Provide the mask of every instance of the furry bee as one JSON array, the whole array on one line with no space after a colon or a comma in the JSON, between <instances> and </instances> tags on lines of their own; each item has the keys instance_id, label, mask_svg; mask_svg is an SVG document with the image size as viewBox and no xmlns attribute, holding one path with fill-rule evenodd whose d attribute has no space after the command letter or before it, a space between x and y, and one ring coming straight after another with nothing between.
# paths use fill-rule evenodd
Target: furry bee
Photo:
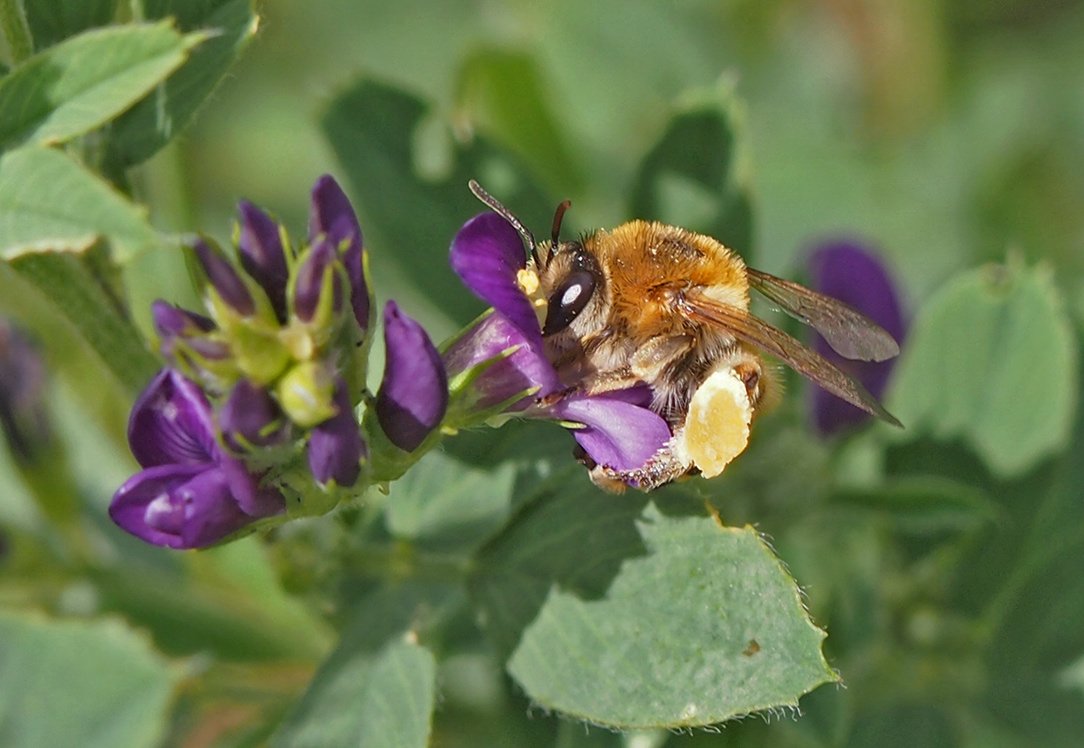
<instances>
[{"instance_id":1,"label":"furry bee","mask_svg":"<svg viewBox=\"0 0 1084 748\"><path fill-rule=\"evenodd\" d=\"M580 454L597 486L616 492L632 484L647 491L689 474L715 475L746 446L749 424L773 391L772 372L760 359L761 352L778 359L838 397L887 422L901 425L862 385L791 336L749 313L750 288L821 334L835 351L852 360L881 361L898 355L900 347L887 331L844 303L781 278L746 266L741 257L710 237L658 222L630 221L610 230L599 230L572 241L560 241L560 229L568 200L556 208L550 240L541 243L510 211L472 179L470 189L482 202L515 227L527 246L527 280L520 284L541 310L543 341L562 382L591 395L647 384L652 392L651 409L665 419L675 437L648 464L634 471L617 471Z\"/></svg>"}]
</instances>

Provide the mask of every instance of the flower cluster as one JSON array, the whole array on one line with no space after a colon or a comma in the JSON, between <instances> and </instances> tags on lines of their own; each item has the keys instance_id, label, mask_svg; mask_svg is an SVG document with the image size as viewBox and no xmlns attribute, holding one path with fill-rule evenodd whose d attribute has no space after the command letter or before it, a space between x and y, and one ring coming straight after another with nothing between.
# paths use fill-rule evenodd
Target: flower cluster
<instances>
[{"instance_id":1,"label":"flower cluster","mask_svg":"<svg viewBox=\"0 0 1084 748\"><path fill-rule=\"evenodd\" d=\"M204 314L156 301L151 312L167 364L136 402L128 424L131 451L143 469L118 489L109 511L119 526L148 542L173 548L202 548L293 516L321 514L370 487L397 479L446 433L515 416L554 421L571 430L581 459L607 488L651 487L672 479L675 436L668 422L653 409L653 393L647 385L592 395L562 380L548 355L535 303L523 287L528 262L519 233L501 214L486 212L468 221L451 242L450 264L468 288L492 307L438 352L423 328L390 300L383 309L384 373L376 394L366 390L367 362L374 326L365 247L359 222L344 192L328 175L313 186L308 239L295 248L283 227L261 209L242 201L233 258L202 237L191 246L206 278ZM881 301L896 298L852 247L817 254L815 285L871 314L893 334L902 332L897 305L887 318L851 290L862 289ZM848 407L833 398L816 402L818 424L824 432L851 415L828 410ZM854 372L877 395L881 388L862 371ZM836 266L841 263L862 277L852 280Z\"/></svg>"},{"instance_id":2,"label":"flower cluster","mask_svg":"<svg viewBox=\"0 0 1084 748\"><path fill-rule=\"evenodd\" d=\"M308 241L294 248L285 230L268 214L246 201L240 204L234 261L207 239L199 238L191 246L206 278L204 315L157 300L151 311L167 366L138 398L130 418L128 434L133 455L144 469L118 489L109 510L120 527L151 543L176 548L205 547L285 516L325 513L343 498L360 493L370 480L369 445L375 441L386 451L414 452L442 422L448 398L445 374L435 347L420 326L389 301L383 316L387 369L376 398L365 391L367 355L373 327L371 293L366 280L366 252L359 222L344 192L330 176L323 176L313 186ZM357 409L373 412L375 426L364 433Z\"/></svg>"}]
</instances>

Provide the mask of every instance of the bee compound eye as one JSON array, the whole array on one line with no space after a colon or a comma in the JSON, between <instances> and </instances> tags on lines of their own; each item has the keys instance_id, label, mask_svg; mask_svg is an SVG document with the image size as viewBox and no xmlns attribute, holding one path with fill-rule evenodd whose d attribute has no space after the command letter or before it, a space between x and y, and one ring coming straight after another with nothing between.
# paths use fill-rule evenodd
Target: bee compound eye
<instances>
[{"instance_id":1,"label":"bee compound eye","mask_svg":"<svg viewBox=\"0 0 1084 748\"><path fill-rule=\"evenodd\" d=\"M557 287L548 300L548 309L542 332L544 336L559 332L567 327L583 310L589 302L595 288L595 278L588 270L576 270L569 274Z\"/></svg>"}]
</instances>

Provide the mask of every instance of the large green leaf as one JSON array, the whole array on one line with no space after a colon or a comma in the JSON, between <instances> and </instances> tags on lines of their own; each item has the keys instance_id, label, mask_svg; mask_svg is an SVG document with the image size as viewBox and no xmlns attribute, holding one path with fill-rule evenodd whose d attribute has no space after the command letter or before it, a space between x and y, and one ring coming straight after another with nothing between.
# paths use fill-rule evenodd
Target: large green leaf
<instances>
[{"instance_id":1,"label":"large green leaf","mask_svg":"<svg viewBox=\"0 0 1084 748\"><path fill-rule=\"evenodd\" d=\"M809 621L795 583L755 530L721 527L711 518L668 518L651 506L637 524L649 555L626 562L603 599L590 601L554 588L509 662L509 671L536 702L589 721L621 727L682 727L712 724L765 709L796 705L800 696L817 686L837 679L820 652L824 633Z\"/></svg>"},{"instance_id":2,"label":"large green leaf","mask_svg":"<svg viewBox=\"0 0 1084 748\"><path fill-rule=\"evenodd\" d=\"M152 0L144 3L144 12L147 18L174 18L184 31L201 30L211 35L167 81L120 118L113 126L108 145L108 161L116 168L123 168L145 160L183 130L229 70L247 43L256 33L258 21L250 0Z\"/></svg>"},{"instance_id":3,"label":"large green leaf","mask_svg":"<svg viewBox=\"0 0 1084 748\"><path fill-rule=\"evenodd\" d=\"M165 721L172 689L178 673L149 648L145 641L117 622L53 621L34 616L22 616L10 613L0 613L0 744L14 748L37 746L70 746L101 747L153 745L164 737Z\"/></svg>"},{"instance_id":4,"label":"large green leaf","mask_svg":"<svg viewBox=\"0 0 1084 748\"><path fill-rule=\"evenodd\" d=\"M198 34L180 35L168 22L109 27L85 32L33 56L0 81L0 110L5 114L0 120L0 148L10 148L24 142L61 143L98 127L126 110L183 63L191 49L205 37Z\"/></svg>"},{"instance_id":5,"label":"large green leaf","mask_svg":"<svg viewBox=\"0 0 1084 748\"><path fill-rule=\"evenodd\" d=\"M692 94L679 104L664 133L643 159L635 180L630 203L630 214L638 218L659 220L712 236L748 259L753 255L752 217L746 158L741 145L741 125L735 97L728 87L717 88Z\"/></svg>"},{"instance_id":6,"label":"large green leaf","mask_svg":"<svg viewBox=\"0 0 1084 748\"><path fill-rule=\"evenodd\" d=\"M481 138L453 143L447 169L440 178L425 179L419 171L418 141L428 109L420 100L395 88L363 79L337 98L323 117L323 128L347 174L372 253L373 275L378 280L385 273L406 273L427 298L458 324L467 323L483 308L460 283L448 266L448 247L456 232L468 218L485 210L467 188L468 179L476 178L530 226L549 226L552 206L522 167ZM448 142L452 137L443 122L427 133Z\"/></svg>"},{"instance_id":7,"label":"large green leaf","mask_svg":"<svg viewBox=\"0 0 1084 748\"><path fill-rule=\"evenodd\" d=\"M79 0L79 2L58 2L54 0L24 0L27 20L33 37L35 48L39 50L57 43L80 32L110 23L115 15L117 0Z\"/></svg>"},{"instance_id":8,"label":"large green leaf","mask_svg":"<svg viewBox=\"0 0 1084 748\"><path fill-rule=\"evenodd\" d=\"M113 259L122 263L137 253L158 243L158 236L147 221L145 211L135 206L105 183L61 152L47 148L28 146L0 156L0 258L10 260L29 252L46 252L83 251L99 240L107 240L114 250Z\"/></svg>"},{"instance_id":9,"label":"large green leaf","mask_svg":"<svg viewBox=\"0 0 1084 748\"><path fill-rule=\"evenodd\" d=\"M1003 476L1018 475L1067 444L1076 401L1075 393L1077 356L1070 325L1048 270L1011 265L985 267L959 276L926 303L915 321L898 370L889 406L908 427L899 438L925 433L941 439L960 438L972 446L995 474Z\"/></svg>"},{"instance_id":10,"label":"large green leaf","mask_svg":"<svg viewBox=\"0 0 1084 748\"><path fill-rule=\"evenodd\" d=\"M423 611L431 615L446 605L450 594L447 590L423 585L406 585L381 588L360 603L358 612L345 628L342 641L321 667L305 695L274 737L272 745L289 747L341 745L385 746L399 748L423 747L427 745L436 693L436 663L429 650L418 644L415 629Z\"/></svg>"}]
</instances>

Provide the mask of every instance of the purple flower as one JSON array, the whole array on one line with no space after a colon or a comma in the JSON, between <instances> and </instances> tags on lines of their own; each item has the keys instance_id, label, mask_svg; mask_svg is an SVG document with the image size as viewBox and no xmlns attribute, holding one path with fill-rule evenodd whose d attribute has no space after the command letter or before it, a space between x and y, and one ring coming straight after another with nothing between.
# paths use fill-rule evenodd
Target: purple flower
<instances>
[{"instance_id":1,"label":"purple flower","mask_svg":"<svg viewBox=\"0 0 1084 748\"><path fill-rule=\"evenodd\" d=\"M840 300L861 312L886 330L898 341L902 342L906 328L896 288L886 267L876 255L857 242L838 241L821 244L810 256L808 263L811 288ZM821 434L828 435L851 428L870 419L870 415L815 386L811 389L811 408L815 426ZM840 356L817 334L813 345L816 351L856 379L878 400L883 396L894 364L894 359L878 362L853 361Z\"/></svg>"},{"instance_id":2,"label":"purple flower","mask_svg":"<svg viewBox=\"0 0 1084 748\"><path fill-rule=\"evenodd\" d=\"M518 284L518 273L526 267L525 251L517 231L496 213L484 213L468 221L454 239L451 248L451 265L470 290L493 306L494 310L450 346L443 356L451 378L469 372L472 367L483 366L470 384L471 407L481 411L505 402L504 412L515 412L528 417L568 422L575 439L594 463L624 472L643 467L673 436L665 420L650 409L651 393L647 386L592 395L565 388L545 353L541 328L530 301Z\"/></svg>"},{"instance_id":3,"label":"purple flower","mask_svg":"<svg viewBox=\"0 0 1084 748\"><path fill-rule=\"evenodd\" d=\"M319 237L301 263L298 269L293 298L294 311L298 318L304 322L311 322L316 314L322 297L327 293L332 293L330 308L337 313L342 306L342 293L338 275L335 271L336 253L332 244L323 237Z\"/></svg>"},{"instance_id":4,"label":"purple flower","mask_svg":"<svg viewBox=\"0 0 1084 748\"><path fill-rule=\"evenodd\" d=\"M246 201L241 201L238 208L241 219L237 243L242 267L264 290L280 323L286 321L286 293L289 271L279 226L266 212Z\"/></svg>"},{"instance_id":5,"label":"purple flower","mask_svg":"<svg viewBox=\"0 0 1084 748\"><path fill-rule=\"evenodd\" d=\"M310 241L313 245L322 236L339 252L351 285L351 305L358 325L364 331L368 329L370 317L370 301L364 273L364 248L363 237L359 222L348 198L336 181L329 175L322 175L313 186L310 219Z\"/></svg>"},{"instance_id":6,"label":"purple flower","mask_svg":"<svg viewBox=\"0 0 1084 748\"><path fill-rule=\"evenodd\" d=\"M340 379L336 382L333 399L337 412L334 416L313 428L308 447L308 461L311 472L319 484L327 486L333 480L339 487L349 487L355 484L360 474L360 463L367 453L350 400L345 383Z\"/></svg>"},{"instance_id":7,"label":"purple flower","mask_svg":"<svg viewBox=\"0 0 1084 748\"><path fill-rule=\"evenodd\" d=\"M395 446L407 452L413 452L440 423L446 412L449 398L447 376L439 354L424 330L419 324L401 312L395 302L387 302L384 315L384 331L386 352L384 376L376 398L376 412L381 428Z\"/></svg>"},{"instance_id":8,"label":"purple flower","mask_svg":"<svg viewBox=\"0 0 1084 748\"><path fill-rule=\"evenodd\" d=\"M198 548L212 545L260 519L284 512L286 502L276 489L261 486L258 477L250 473L243 462L225 453L217 444L210 404L197 385L172 369L165 369L155 377L136 402L129 421L128 434L131 451L144 470L132 477L117 491L109 508L110 517L123 529L152 544L178 549Z\"/></svg>"}]
</instances>

